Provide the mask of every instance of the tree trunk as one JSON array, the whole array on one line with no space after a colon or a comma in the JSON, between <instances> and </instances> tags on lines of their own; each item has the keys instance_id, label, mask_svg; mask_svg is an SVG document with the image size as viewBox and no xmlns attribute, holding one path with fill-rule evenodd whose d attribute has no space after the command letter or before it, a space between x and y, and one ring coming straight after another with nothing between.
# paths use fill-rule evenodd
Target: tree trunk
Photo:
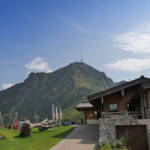
<instances>
[{"instance_id":1,"label":"tree trunk","mask_svg":"<svg viewBox=\"0 0 150 150\"><path fill-rule=\"evenodd\" d=\"M24 122L22 127L21 130L20 136L25 137L26 136L30 136L32 133L32 128L40 127L39 128L39 130L42 131L47 129L51 127L51 124L55 121L50 121L47 119L46 119L40 123L36 123L32 124L28 122Z\"/></svg>"}]
</instances>

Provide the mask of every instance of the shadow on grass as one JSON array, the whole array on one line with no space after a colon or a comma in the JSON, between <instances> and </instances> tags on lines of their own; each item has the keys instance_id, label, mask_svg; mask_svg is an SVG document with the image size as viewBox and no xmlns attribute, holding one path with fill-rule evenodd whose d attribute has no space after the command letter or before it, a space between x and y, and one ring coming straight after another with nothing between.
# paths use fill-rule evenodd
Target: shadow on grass
<instances>
[{"instance_id":1,"label":"shadow on grass","mask_svg":"<svg viewBox=\"0 0 150 150\"><path fill-rule=\"evenodd\" d=\"M31 136L21 137L19 132L19 135L13 137L16 138L28 138L32 136L32 135L36 135L41 133L44 132L52 132L52 130L47 130L41 131L37 130L33 130Z\"/></svg>"},{"instance_id":2,"label":"shadow on grass","mask_svg":"<svg viewBox=\"0 0 150 150\"><path fill-rule=\"evenodd\" d=\"M29 138L31 136L21 137L20 135L19 133L19 135L12 137L14 138L18 138L22 139L23 138Z\"/></svg>"}]
</instances>

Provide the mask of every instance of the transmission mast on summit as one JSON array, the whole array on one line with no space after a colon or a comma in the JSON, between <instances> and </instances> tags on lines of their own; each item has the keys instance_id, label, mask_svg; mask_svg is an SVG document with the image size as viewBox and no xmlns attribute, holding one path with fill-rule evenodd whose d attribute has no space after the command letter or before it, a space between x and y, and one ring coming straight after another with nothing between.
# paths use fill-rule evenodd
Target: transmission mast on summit
<instances>
[{"instance_id":1,"label":"transmission mast on summit","mask_svg":"<svg viewBox=\"0 0 150 150\"><path fill-rule=\"evenodd\" d=\"M81 53L81 64L83 62L82 51Z\"/></svg>"}]
</instances>

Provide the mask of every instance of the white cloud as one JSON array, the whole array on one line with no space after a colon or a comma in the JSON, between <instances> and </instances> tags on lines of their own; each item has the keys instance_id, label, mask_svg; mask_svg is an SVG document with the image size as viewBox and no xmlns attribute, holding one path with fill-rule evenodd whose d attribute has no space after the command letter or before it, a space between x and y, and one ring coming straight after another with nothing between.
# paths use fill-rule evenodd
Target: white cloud
<instances>
[{"instance_id":1,"label":"white cloud","mask_svg":"<svg viewBox=\"0 0 150 150\"><path fill-rule=\"evenodd\" d=\"M53 72L51 71L53 70L49 69L48 64L47 62L42 59L44 58L38 57L36 58L29 63L24 66L30 70L34 70L48 72Z\"/></svg>"},{"instance_id":2,"label":"white cloud","mask_svg":"<svg viewBox=\"0 0 150 150\"><path fill-rule=\"evenodd\" d=\"M136 59L128 58L130 59L126 59L120 60L116 62L108 64L105 66L113 70L120 70L127 71L131 71L135 72L143 70L150 68L150 59Z\"/></svg>"},{"instance_id":3,"label":"white cloud","mask_svg":"<svg viewBox=\"0 0 150 150\"><path fill-rule=\"evenodd\" d=\"M2 89L6 89L12 87L10 86L14 86L10 83L6 84L5 82L2 86Z\"/></svg>"},{"instance_id":4,"label":"white cloud","mask_svg":"<svg viewBox=\"0 0 150 150\"><path fill-rule=\"evenodd\" d=\"M122 49L122 50L134 52L132 53L150 53L150 24L146 25L140 25L135 29L137 30L129 32L116 36L115 40L118 44L116 46Z\"/></svg>"}]
</instances>

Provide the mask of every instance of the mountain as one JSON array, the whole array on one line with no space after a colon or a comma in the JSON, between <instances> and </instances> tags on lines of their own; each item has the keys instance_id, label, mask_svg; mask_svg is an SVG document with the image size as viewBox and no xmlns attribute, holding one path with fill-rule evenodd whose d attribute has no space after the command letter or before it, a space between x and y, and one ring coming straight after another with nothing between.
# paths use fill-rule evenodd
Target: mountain
<instances>
[{"instance_id":1,"label":"mountain","mask_svg":"<svg viewBox=\"0 0 150 150\"><path fill-rule=\"evenodd\" d=\"M123 80L121 81L116 83L116 85L120 85L128 82L128 81Z\"/></svg>"},{"instance_id":2,"label":"mountain","mask_svg":"<svg viewBox=\"0 0 150 150\"><path fill-rule=\"evenodd\" d=\"M129 82L127 81L123 80L119 82L114 82L114 86L116 86Z\"/></svg>"},{"instance_id":3,"label":"mountain","mask_svg":"<svg viewBox=\"0 0 150 150\"><path fill-rule=\"evenodd\" d=\"M82 62L75 62L63 68L57 70L52 73L31 73L27 79L23 83L17 84L12 87L2 91L0 91L0 110L5 116L5 121L10 120L14 117L14 113L17 112L19 117L26 117L32 121L35 121L34 116L35 112L39 114L41 120L45 119L46 117L51 118L52 104L59 106L61 106L63 113L64 118L69 120L76 119L81 119L81 113L79 113L75 110L75 106L79 103L87 100L87 96L90 94L107 89L115 85L111 79L106 76L104 72L101 72Z\"/></svg>"}]
</instances>

